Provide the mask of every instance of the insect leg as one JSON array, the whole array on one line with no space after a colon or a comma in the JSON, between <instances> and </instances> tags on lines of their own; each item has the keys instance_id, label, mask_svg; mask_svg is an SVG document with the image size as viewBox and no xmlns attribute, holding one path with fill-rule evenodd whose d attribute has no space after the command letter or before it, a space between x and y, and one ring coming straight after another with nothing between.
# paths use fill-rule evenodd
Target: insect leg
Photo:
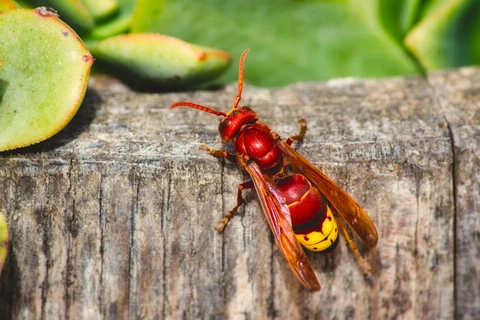
<instances>
[{"instance_id":1,"label":"insect leg","mask_svg":"<svg viewBox=\"0 0 480 320\"><path fill-rule=\"evenodd\" d=\"M237 163L237 158L233 155L229 153L224 150L220 150L212 149L209 147L205 145L203 145L200 147L211 155L218 158L225 158L231 162L233 163Z\"/></svg>"},{"instance_id":2,"label":"insect leg","mask_svg":"<svg viewBox=\"0 0 480 320\"><path fill-rule=\"evenodd\" d=\"M347 243L353 252L359 263L367 274L368 273L370 272L372 268L368 262L363 259L358 250L354 244L351 238L346 229L345 225L342 220L343 219L337 215L339 214L336 214L337 222L345 237Z\"/></svg>"},{"instance_id":3,"label":"insect leg","mask_svg":"<svg viewBox=\"0 0 480 320\"><path fill-rule=\"evenodd\" d=\"M238 188L237 199L237 203L235 207L227 213L216 228L216 230L220 233L222 232L226 225L233 216L238 210L239 208L244 202L242 195L242 190L246 189L250 189L254 187L253 181L250 180L241 184L239 184Z\"/></svg>"},{"instance_id":4,"label":"insect leg","mask_svg":"<svg viewBox=\"0 0 480 320\"><path fill-rule=\"evenodd\" d=\"M305 135L307 129L306 120L302 118L302 119L299 120L300 126L300 131L297 135L289 137L286 141L287 144L290 145L296 140L297 141L302 142Z\"/></svg>"}]
</instances>

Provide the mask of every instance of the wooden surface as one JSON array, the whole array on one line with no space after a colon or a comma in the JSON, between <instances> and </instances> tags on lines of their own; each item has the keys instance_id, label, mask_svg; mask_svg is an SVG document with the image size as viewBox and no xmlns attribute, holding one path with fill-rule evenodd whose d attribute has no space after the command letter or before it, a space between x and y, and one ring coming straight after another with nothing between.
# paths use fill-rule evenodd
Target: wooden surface
<instances>
[{"instance_id":1,"label":"wooden surface","mask_svg":"<svg viewBox=\"0 0 480 320\"><path fill-rule=\"evenodd\" d=\"M307 253L322 285L322 292L311 294L299 284L276 247L253 191L245 193L247 204L220 235L214 229L221 217L234 206L237 185L249 178L233 165L219 161L199 150L201 143L217 148L221 147L215 116L194 110L166 108L173 102L186 99L228 112L236 93L235 84L216 91L160 94L133 93L117 82L101 77L93 77L83 106L67 128L50 140L26 149L0 154L0 211L6 213L11 233L11 251L0 282L0 319L381 319L479 319L480 312L480 69L463 69L421 77L371 80L337 80L324 83L299 84L279 89L244 88L244 103L250 106L281 136L286 137L298 131L297 119L307 118L308 129L305 141L298 150L340 184L363 206L377 226L380 240L377 248L369 250L354 238L362 254L373 266L373 275L365 276L342 238L336 250L330 254Z\"/></svg>"},{"instance_id":2,"label":"wooden surface","mask_svg":"<svg viewBox=\"0 0 480 320\"><path fill-rule=\"evenodd\" d=\"M434 89L449 125L454 152L453 156L454 162L454 185L453 190L455 197L456 218L455 223L455 277L457 318L462 319L480 319L480 103L480 69L464 69L456 72L436 74L429 77L429 81Z\"/></svg>"}]
</instances>

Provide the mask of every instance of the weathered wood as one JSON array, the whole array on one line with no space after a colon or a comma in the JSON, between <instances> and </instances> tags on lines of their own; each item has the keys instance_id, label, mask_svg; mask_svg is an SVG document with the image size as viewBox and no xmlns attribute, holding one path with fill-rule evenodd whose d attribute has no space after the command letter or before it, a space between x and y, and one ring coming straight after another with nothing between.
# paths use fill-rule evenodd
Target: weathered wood
<instances>
[{"instance_id":1,"label":"weathered wood","mask_svg":"<svg viewBox=\"0 0 480 320\"><path fill-rule=\"evenodd\" d=\"M218 91L159 94L133 93L112 79L93 77L84 105L64 131L46 142L23 150L0 154L0 210L7 214L11 237L11 251L0 282L0 313L3 319L96 319L150 318L169 319L257 319L408 318L431 319L476 318L480 312L478 299L479 257L478 191L479 107L474 103L480 69L468 69L455 72L435 74L428 78L403 78L372 80L341 80L324 83L300 84L279 89L244 88L244 102L256 110L264 121L285 138L298 130L297 118L305 117L308 122L307 137L299 151L320 167L357 199L376 223L380 239L377 249L367 250L356 237L355 242L374 269L372 276L365 276L342 238L339 247L331 254L307 253L322 285L322 292L315 294L306 291L293 276L275 245L254 193L245 193L248 203L219 236L214 229L220 219L235 203L237 184L249 178L234 166L214 159L198 149L202 143L215 147L221 146L217 131L218 118L189 109L168 110L169 104L181 100L189 100L227 111L236 93L235 84ZM455 109L462 109L468 115L457 122Z\"/></svg>"},{"instance_id":2,"label":"weathered wood","mask_svg":"<svg viewBox=\"0 0 480 320\"><path fill-rule=\"evenodd\" d=\"M461 69L455 72L443 72L430 75L429 79L444 110L454 146L454 189L456 205L455 263L456 307L456 315L458 319L480 319L480 104L480 73L478 69Z\"/></svg>"}]
</instances>

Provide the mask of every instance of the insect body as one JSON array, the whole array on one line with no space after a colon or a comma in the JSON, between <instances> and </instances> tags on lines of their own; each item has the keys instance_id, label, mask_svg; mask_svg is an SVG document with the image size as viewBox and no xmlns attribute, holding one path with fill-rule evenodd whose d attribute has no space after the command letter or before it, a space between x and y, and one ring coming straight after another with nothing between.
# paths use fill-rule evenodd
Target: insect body
<instances>
[{"instance_id":1,"label":"insect body","mask_svg":"<svg viewBox=\"0 0 480 320\"><path fill-rule=\"evenodd\" d=\"M335 247L340 229L363 268L368 271L371 267L360 255L353 243L342 221L344 219L369 247L376 247L378 240L377 231L372 221L359 205L333 181L294 150L290 145L296 140L302 140L306 131L306 124L304 120L300 121L301 129L298 135L283 140L266 125L260 122L256 113L248 107L239 107L243 85L244 60L248 50L241 55L239 71L238 93L232 108L228 113L218 111L190 102L177 102L170 107L186 106L224 117L219 126L220 135L225 142L233 143L235 150L234 155L222 150L215 150L202 146L210 154L217 157L223 157L239 165L248 172L252 180L238 185L237 204L222 220L216 230L221 232L233 215L243 203L242 190L249 188L255 188L267 220L280 250L286 259L291 269L302 284L312 291L320 291L320 285L300 244L312 251L323 251Z\"/></svg>"}]
</instances>

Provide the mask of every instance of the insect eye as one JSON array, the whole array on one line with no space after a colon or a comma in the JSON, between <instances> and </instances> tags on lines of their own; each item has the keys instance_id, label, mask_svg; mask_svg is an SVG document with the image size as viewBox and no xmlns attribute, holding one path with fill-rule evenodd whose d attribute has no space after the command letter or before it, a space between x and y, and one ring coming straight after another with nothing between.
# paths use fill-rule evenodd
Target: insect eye
<instances>
[{"instance_id":1,"label":"insect eye","mask_svg":"<svg viewBox=\"0 0 480 320\"><path fill-rule=\"evenodd\" d=\"M219 131L221 134L227 129L230 124L231 124L232 120L231 118L227 118L223 119L219 125Z\"/></svg>"}]
</instances>

